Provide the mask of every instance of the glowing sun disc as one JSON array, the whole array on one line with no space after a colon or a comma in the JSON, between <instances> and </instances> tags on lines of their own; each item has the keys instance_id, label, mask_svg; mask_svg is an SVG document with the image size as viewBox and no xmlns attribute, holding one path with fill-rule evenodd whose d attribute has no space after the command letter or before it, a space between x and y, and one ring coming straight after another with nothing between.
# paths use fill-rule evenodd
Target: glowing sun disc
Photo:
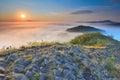
<instances>
[{"instance_id":1,"label":"glowing sun disc","mask_svg":"<svg viewBox=\"0 0 120 80\"><path fill-rule=\"evenodd\" d=\"M20 17L21 18L23 19L27 17L26 16L25 14L21 14Z\"/></svg>"}]
</instances>

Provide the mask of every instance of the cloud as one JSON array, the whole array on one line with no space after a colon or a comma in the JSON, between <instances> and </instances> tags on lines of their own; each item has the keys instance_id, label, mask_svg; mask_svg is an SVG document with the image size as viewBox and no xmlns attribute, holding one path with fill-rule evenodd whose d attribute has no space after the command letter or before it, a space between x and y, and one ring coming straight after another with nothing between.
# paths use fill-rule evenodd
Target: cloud
<instances>
[{"instance_id":1,"label":"cloud","mask_svg":"<svg viewBox=\"0 0 120 80\"><path fill-rule=\"evenodd\" d=\"M70 13L76 15L83 14L90 14L94 12L90 10L78 10Z\"/></svg>"},{"instance_id":2,"label":"cloud","mask_svg":"<svg viewBox=\"0 0 120 80\"><path fill-rule=\"evenodd\" d=\"M66 32L60 32L58 35L58 36L64 38L62 37L67 37L68 35L68 33Z\"/></svg>"},{"instance_id":3,"label":"cloud","mask_svg":"<svg viewBox=\"0 0 120 80\"><path fill-rule=\"evenodd\" d=\"M65 23L49 23L47 24L53 25L64 26L71 26L73 24Z\"/></svg>"}]
</instances>

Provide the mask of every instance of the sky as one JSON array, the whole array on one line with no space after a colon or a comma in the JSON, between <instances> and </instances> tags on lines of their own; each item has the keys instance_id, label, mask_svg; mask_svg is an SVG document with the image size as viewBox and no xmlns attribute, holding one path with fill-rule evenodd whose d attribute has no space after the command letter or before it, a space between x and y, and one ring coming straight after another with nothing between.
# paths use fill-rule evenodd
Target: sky
<instances>
[{"instance_id":1,"label":"sky","mask_svg":"<svg viewBox=\"0 0 120 80\"><path fill-rule=\"evenodd\" d=\"M65 31L68 27L72 27L79 24L81 24L77 22L88 21L93 21L110 20L118 22L120 22L120 0L0 0L0 48L3 46L7 46L12 44L13 46L18 45L24 45L24 43L31 41L39 41L43 40L56 41L58 40L63 41L61 40L66 41L71 39L77 35L79 34L72 33L68 33ZM119 29L115 27L113 28L107 27L103 25L97 27L101 29L107 29L111 36L112 33L114 37L115 35L115 38L120 40L120 36L115 34L119 34ZM95 25L89 25L95 27L97 26ZM84 24L82 25L86 25L88 24Z\"/></svg>"},{"instance_id":2,"label":"sky","mask_svg":"<svg viewBox=\"0 0 120 80\"><path fill-rule=\"evenodd\" d=\"M30 20L48 21L54 22L52 21L57 21L59 22L64 21L68 22L73 21L86 21L103 20L107 20L120 21L120 0L0 0L0 20L3 21L16 21L20 20L20 14L24 14L28 17L25 19Z\"/></svg>"}]
</instances>

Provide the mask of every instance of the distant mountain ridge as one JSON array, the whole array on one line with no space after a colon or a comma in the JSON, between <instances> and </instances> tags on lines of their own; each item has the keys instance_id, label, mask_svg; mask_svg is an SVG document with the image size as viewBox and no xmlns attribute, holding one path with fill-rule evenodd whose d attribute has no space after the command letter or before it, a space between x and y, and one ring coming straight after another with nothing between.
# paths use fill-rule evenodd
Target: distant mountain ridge
<instances>
[{"instance_id":1,"label":"distant mountain ridge","mask_svg":"<svg viewBox=\"0 0 120 80\"><path fill-rule=\"evenodd\" d=\"M116 26L120 26L120 22L117 22L109 20L105 20L101 21L91 21L87 23L104 23L108 25Z\"/></svg>"},{"instance_id":2,"label":"distant mountain ridge","mask_svg":"<svg viewBox=\"0 0 120 80\"><path fill-rule=\"evenodd\" d=\"M109 20L104 20L102 21L91 21L87 23L113 23L113 21Z\"/></svg>"}]
</instances>

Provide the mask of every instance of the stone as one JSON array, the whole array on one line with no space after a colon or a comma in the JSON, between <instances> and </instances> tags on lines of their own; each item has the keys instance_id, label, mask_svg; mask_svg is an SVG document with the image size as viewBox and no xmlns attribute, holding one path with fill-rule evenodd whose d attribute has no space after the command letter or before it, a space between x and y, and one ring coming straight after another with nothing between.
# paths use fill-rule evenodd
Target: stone
<instances>
[{"instance_id":1,"label":"stone","mask_svg":"<svg viewBox=\"0 0 120 80\"><path fill-rule=\"evenodd\" d=\"M53 50L52 53L57 56L60 56L62 54L56 50Z\"/></svg>"},{"instance_id":2,"label":"stone","mask_svg":"<svg viewBox=\"0 0 120 80\"><path fill-rule=\"evenodd\" d=\"M78 70L80 69L76 66L72 66L72 70L76 72L80 71Z\"/></svg>"},{"instance_id":3,"label":"stone","mask_svg":"<svg viewBox=\"0 0 120 80\"><path fill-rule=\"evenodd\" d=\"M4 80L5 76L5 74L0 74L0 80Z\"/></svg>"},{"instance_id":4,"label":"stone","mask_svg":"<svg viewBox=\"0 0 120 80\"><path fill-rule=\"evenodd\" d=\"M81 75L79 75L77 76L78 80L85 80L83 76Z\"/></svg>"},{"instance_id":5,"label":"stone","mask_svg":"<svg viewBox=\"0 0 120 80\"><path fill-rule=\"evenodd\" d=\"M40 64L44 61L44 58L43 57L39 57L36 61Z\"/></svg>"},{"instance_id":6,"label":"stone","mask_svg":"<svg viewBox=\"0 0 120 80\"><path fill-rule=\"evenodd\" d=\"M0 80L4 80L5 74L5 69L4 68L0 66Z\"/></svg>"},{"instance_id":7,"label":"stone","mask_svg":"<svg viewBox=\"0 0 120 80\"><path fill-rule=\"evenodd\" d=\"M55 61L57 60L52 56L48 57L50 58L50 60L54 62Z\"/></svg>"},{"instance_id":8,"label":"stone","mask_svg":"<svg viewBox=\"0 0 120 80\"><path fill-rule=\"evenodd\" d=\"M40 73L40 75L39 80L45 80L47 78L47 74L43 73Z\"/></svg>"},{"instance_id":9,"label":"stone","mask_svg":"<svg viewBox=\"0 0 120 80\"><path fill-rule=\"evenodd\" d=\"M66 73L64 77L67 78L68 80L76 80L76 78L75 75L71 71L65 71L64 73ZM66 72L67 72L67 73Z\"/></svg>"},{"instance_id":10,"label":"stone","mask_svg":"<svg viewBox=\"0 0 120 80\"><path fill-rule=\"evenodd\" d=\"M68 80L68 79L61 77L57 77L56 75L55 80Z\"/></svg>"},{"instance_id":11,"label":"stone","mask_svg":"<svg viewBox=\"0 0 120 80\"><path fill-rule=\"evenodd\" d=\"M55 76L61 76L61 72L55 69L54 68L54 72L53 70Z\"/></svg>"},{"instance_id":12,"label":"stone","mask_svg":"<svg viewBox=\"0 0 120 80\"><path fill-rule=\"evenodd\" d=\"M95 79L91 73L91 70L89 68L85 68L83 71L83 76L85 80L95 80Z\"/></svg>"},{"instance_id":13,"label":"stone","mask_svg":"<svg viewBox=\"0 0 120 80\"><path fill-rule=\"evenodd\" d=\"M35 73L33 73L29 71L28 71L24 74L29 78Z\"/></svg>"},{"instance_id":14,"label":"stone","mask_svg":"<svg viewBox=\"0 0 120 80\"><path fill-rule=\"evenodd\" d=\"M24 61L24 66L29 66L27 65L31 64L32 61L31 60L28 60Z\"/></svg>"},{"instance_id":15,"label":"stone","mask_svg":"<svg viewBox=\"0 0 120 80\"><path fill-rule=\"evenodd\" d=\"M62 73L63 73L63 76L67 75L65 74L69 72L69 70L65 69L64 69Z\"/></svg>"},{"instance_id":16,"label":"stone","mask_svg":"<svg viewBox=\"0 0 120 80\"><path fill-rule=\"evenodd\" d=\"M23 58L19 58L16 60L16 64L20 65L24 65L25 59Z\"/></svg>"},{"instance_id":17,"label":"stone","mask_svg":"<svg viewBox=\"0 0 120 80\"><path fill-rule=\"evenodd\" d=\"M69 79L74 80L76 80L76 76L72 73L69 74Z\"/></svg>"},{"instance_id":18,"label":"stone","mask_svg":"<svg viewBox=\"0 0 120 80\"><path fill-rule=\"evenodd\" d=\"M50 64L49 63L47 59L44 59L44 64L46 65Z\"/></svg>"},{"instance_id":19,"label":"stone","mask_svg":"<svg viewBox=\"0 0 120 80\"><path fill-rule=\"evenodd\" d=\"M44 70L43 69L43 67L40 67L40 71Z\"/></svg>"},{"instance_id":20,"label":"stone","mask_svg":"<svg viewBox=\"0 0 120 80\"><path fill-rule=\"evenodd\" d=\"M67 63L64 64L65 67L64 68L71 70L72 70L73 66Z\"/></svg>"},{"instance_id":21,"label":"stone","mask_svg":"<svg viewBox=\"0 0 120 80\"><path fill-rule=\"evenodd\" d=\"M0 66L0 74L4 74L5 73L5 69L4 68Z\"/></svg>"},{"instance_id":22,"label":"stone","mask_svg":"<svg viewBox=\"0 0 120 80\"><path fill-rule=\"evenodd\" d=\"M37 73L35 72L39 71L39 67L38 69L37 66L32 66L29 70L32 74Z\"/></svg>"},{"instance_id":23,"label":"stone","mask_svg":"<svg viewBox=\"0 0 120 80\"><path fill-rule=\"evenodd\" d=\"M0 60L0 66L2 67L6 67L7 65L5 61L6 60Z\"/></svg>"},{"instance_id":24,"label":"stone","mask_svg":"<svg viewBox=\"0 0 120 80\"><path fill-rule=\"evenodd\" d=\"M7 59L7 61L13 61L17 59L17 57L13 55L9 55Z\"/></svg>"},{"instance_id":25,"label":"stone","mask_svg":"<svg viewBox=\"0 0 120 80\"><path fill-rule=\"evenodd\" d=\"M61 61L55 60L55 63L59 65L63 64L60 62Z\"/></svg>"},{"instance_id":26,"label":"stone","mask_svg":"<svg viewBox=\"0 0 120 80\"><path fill-rule=\"evenodd\" d=\"M13 70L14 72L19 73L23 72L25 68L23 65L19 65L13 68Z\"/></svg>"},{"instance_id":27,"label":"stone","mask_svg":"<svg viewBox=\"0 0 120 80\"><path fill-rule=\"evenodd\" d=\"M15 80L30 80L23 74L15 74L14 77L15 75Z\"/></svg>"}]
</instances>

